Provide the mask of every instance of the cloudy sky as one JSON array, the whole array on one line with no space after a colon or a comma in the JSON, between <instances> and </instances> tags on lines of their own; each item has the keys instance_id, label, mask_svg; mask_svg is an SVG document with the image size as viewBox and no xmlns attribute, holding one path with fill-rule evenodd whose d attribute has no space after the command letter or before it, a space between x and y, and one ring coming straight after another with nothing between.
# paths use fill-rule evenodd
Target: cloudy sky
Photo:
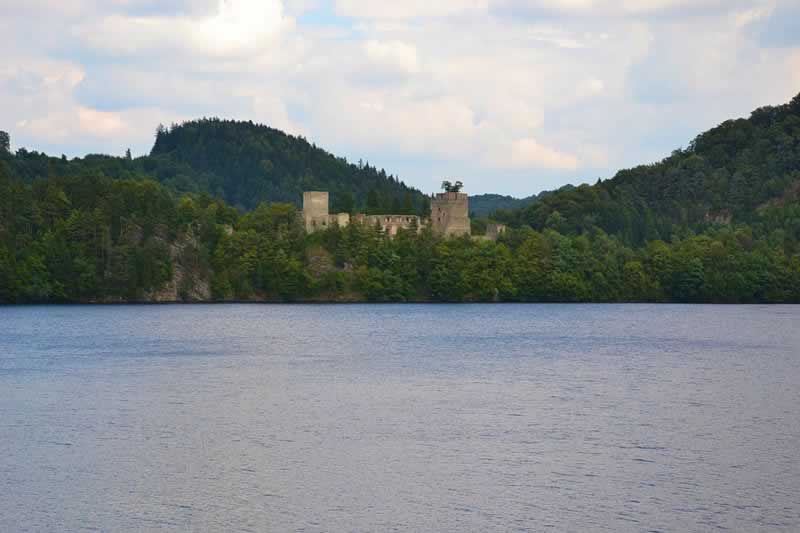
<instances>
[{"instance_id":1,"label":"cloudy sky","mask_svg":"<svg viewBox=\"0 0 800 533\"><path fill-rule=\"evenodd\" d=\"M0 0L0 34L4 35L0 67L0 129L11 132L13 146L72 156L92 152L145 154L151 149L155 126L203 116L248 119L298 134L339 155L368 161L431 193L445 176L464 180L470 193L497 192L522 196L568 183L592 182L626 166L658 160L702 131L730 117L746 116L756 106L784 103L800 91L800 0L78 0Z\"/></svg>"}]
</instances>

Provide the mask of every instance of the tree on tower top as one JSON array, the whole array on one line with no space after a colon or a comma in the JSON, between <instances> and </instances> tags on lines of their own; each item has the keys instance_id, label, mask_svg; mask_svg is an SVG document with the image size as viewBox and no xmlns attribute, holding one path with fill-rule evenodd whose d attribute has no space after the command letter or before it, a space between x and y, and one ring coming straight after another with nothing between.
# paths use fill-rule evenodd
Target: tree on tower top
<instances>
[{"instance_id":1,"label":"tree on tower top","mask_svg":"<svg viewBox=\"0 0 800 533\"><path fill-rule=\"evenodd\" d=\"M450 181L447 180L443 181L441 187L446 192L459 193L463 187L463 183L460 181L456 181L453 183Z\"/></svg>"}]
</instances>

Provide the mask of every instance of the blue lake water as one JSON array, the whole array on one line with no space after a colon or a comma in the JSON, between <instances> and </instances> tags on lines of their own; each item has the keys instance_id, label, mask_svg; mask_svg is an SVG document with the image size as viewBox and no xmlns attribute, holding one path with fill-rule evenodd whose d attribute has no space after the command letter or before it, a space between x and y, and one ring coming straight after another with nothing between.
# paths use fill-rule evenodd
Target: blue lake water
<instances>
[{"instance_id":1,"label":"blue lake water","mask_svg":"<svg viewBox=\"0 0 800 533\"><path fill-rule=\"evenodd\" d=\"M0 531L687 531L800 532L800 306L498 305L275 306L265 305L0 307Z\"/></svg>"}]
</instances>

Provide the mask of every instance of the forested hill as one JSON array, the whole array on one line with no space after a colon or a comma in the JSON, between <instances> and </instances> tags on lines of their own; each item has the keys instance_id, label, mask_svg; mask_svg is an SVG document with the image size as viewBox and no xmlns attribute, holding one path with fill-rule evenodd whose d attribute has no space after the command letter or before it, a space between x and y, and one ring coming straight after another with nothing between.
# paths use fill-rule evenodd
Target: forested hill
<instances>
[{"instance_id":1,"label":"forested hill","mask_svg":"<svg viewBox=\"0 0 800 533\"><path fill-rule=\"evenodd\" d=\"M104 177L136 180L153 179L180 193L206 193L225 200L228 204L243 210L251 210L263 202L281 202L300 205L303 190L323 190L331 192L331 210L336 211L362 210L371 213L428 213L430 200L418 190L407 186L397 178L366 163L352 164L302 139L259 124L213 119L201 119L166 128L159 126L151 155L137 158L94 155L73 159L50 157L41 153L20 148L13 157L7 158L11 174L28 183L53 176L68 177Z\"/></svg>"},{"instance_id":2,"label":"forested hill","mask_svg":"<svg viewBox=\"0 0 800 533\"><path fill-rule=\"evenodd\" d=\"M469 201L469 205L471 216L476 217L487 217L498 211L511 211L521 209L530 205L540 198L558 191L564 192L574 189L574 185L566 185L554 191L545 191L523 198L517 198L507 195L492 194L490 193L470 196Z\"/></svg>"},{"instance_id":3,"label":"forested hill","mask_svg":"<svg viewBox=\"0 0 800 533\"><path fill-rule=\"evenodd\" d=\"M381 209L380 197L407 198L408 189L371 168L349 165L301 141L276 132L260 136L263 127L209 120L160 131L153 155L136 159L95 156L69 161L22 150L11 154L7 136L0 133L0 303L174 301L463 301L800 303L800 95L787 105L758 109L749 119L730 121L696 138L686 150L679 150L660 163L622 171L609 181L546 194L521 211L494 213L512 227L497 240L437 237L427 228L419 233L402 231L392 239L376 227L356 224L306 235L295 205L266 201L246 213L207 192L218 192L243 206L242 190L274 200L262 185L278 175L299 194L303 188L322 188L327 167L352 170L342 178L375 185L359 189L355 202L366 196L373 209ZM267 157L256 164L257 152Z\"/></svg>"},{"instance_id":4,"label":"forested hill","mask_svg":"<svg viewBox=\"0 0 800 533\"><path fill-rule=\"evenodd\" d=\"M266 126L253 123L214 119L203 119L158 129L150 160L155 163L161 180L179 190L205 191L224 199L232 205L251 209L264 201L297 203L303 191L322 190L331 192L331 208L336 211L350 211L356 207L371 212L422 212L428 206L426 197L419 191L409 187L384 171L363 163L354 164L333 155L303 139Z\"/></svg>"},{"instance_id":5,"label":"forested hill","mask_svg":"<svg viewBox=\"0 0 800 533\"><path fill-rule=\"evenodd\" d=\"M514 210L523 208L529 205L535 201L538 196L535 195L524 198L517 198L506 195L490 194L471 195L469 198L469 205L470 213L473 218L478 217L486 217L499 210Z\"/></svg>"},{"instance_id":6,"label":"forested hill","mask_svg":"<svg viewBox=\"0 0 800 533\"><path fill-rule=\"evenodd\" d=\"M620 171L612 179L545 196L527 207L512 213L499 213L496 217L516 227L529 226L535 229L553 228L563 234L580 234L598 228L609 234L618 236L626 245L639 246L648 241L672 239L678 233L683 234L687 231L702 232L712 226L742 223L755 224L770 207L787 206L788 210L772 210L773 215L786 218L786 238L799 238L800 216L792 207L800 196L800 94L787 104L756 109L748 119L729 120L694 139L685 150L677 150L661 162Z\"/></svg>"}]
</instances>

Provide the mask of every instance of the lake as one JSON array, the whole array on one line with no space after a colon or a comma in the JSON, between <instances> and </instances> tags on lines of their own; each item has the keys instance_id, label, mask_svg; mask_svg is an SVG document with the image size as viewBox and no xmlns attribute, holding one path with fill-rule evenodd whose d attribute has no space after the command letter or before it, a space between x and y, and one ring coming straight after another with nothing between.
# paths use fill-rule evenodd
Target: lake
<instances>
[{"instance_id":1,"label":"lake","mask_svg":"<svg viewBox=\"0 0 800 533\"><path fill-rule=\"evenodd\" d=\"M0 307L0 531L682 531L800 532L800 306L558 305L199 305L191 306L82 306Z\"/></svg>"}]
</instances>

